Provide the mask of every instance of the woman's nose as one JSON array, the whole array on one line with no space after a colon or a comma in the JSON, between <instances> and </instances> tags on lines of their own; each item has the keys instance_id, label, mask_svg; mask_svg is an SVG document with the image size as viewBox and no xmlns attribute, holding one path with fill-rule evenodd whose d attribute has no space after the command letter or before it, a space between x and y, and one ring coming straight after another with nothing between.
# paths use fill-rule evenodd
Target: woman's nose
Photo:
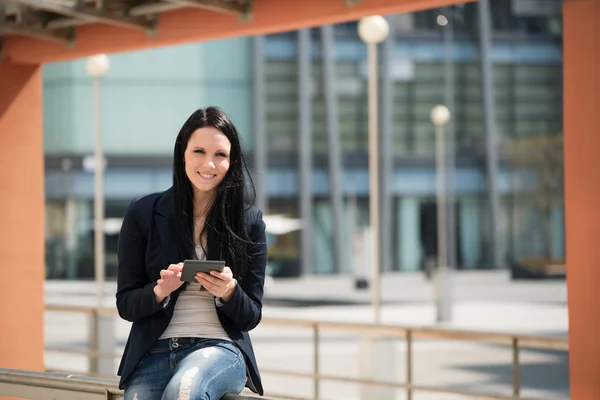
<instances>
[{"instance_id":1,"label":"woman's nose","mask_svg":"<svg viewBox=\"0 0 600 400\"><path fill-rule=\"evenodd\" d=\"M204 163L204 166L208 168L215 168L215 164L213 160L211 159L206 159Z\"/></svg>"}]
</instances>

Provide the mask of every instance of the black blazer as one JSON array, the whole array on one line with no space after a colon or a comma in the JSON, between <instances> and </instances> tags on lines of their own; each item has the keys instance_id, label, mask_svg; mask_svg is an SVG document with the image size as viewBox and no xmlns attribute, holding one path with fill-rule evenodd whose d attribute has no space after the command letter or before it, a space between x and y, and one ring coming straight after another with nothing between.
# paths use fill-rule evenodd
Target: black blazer
<instances>
[{"instance_id":1,"label":"black blazer","mask_svg":"<svg viewBox=\"0 0 600 400\"><path fill-rule=\"evenodd\" d=\"M153 290L160 275L160 270L182 261L176 239L176 233L173 221L173 198L172 188L164 192L152 194L131 203L125 215L118 240L118 270L116 303L119 314L123 319L133 322L118 371L121 378L118 387L123 388L125 381L134 370L144 355L166 329L172 317L174 308L180 289L172 293L166 306L157 302ZM244 354L248 372L247 386L256 393L263 395L263 389L256 361L248 331L256 327L261 320L262 312L262 302L267 254L265 227L262 217L262 213L256 206L245 211L245 224L248 235L253 244L249 246L247 269L232 298L221 306L215 305L219 319L225 331Z\"/></svg>"}]
</instances>

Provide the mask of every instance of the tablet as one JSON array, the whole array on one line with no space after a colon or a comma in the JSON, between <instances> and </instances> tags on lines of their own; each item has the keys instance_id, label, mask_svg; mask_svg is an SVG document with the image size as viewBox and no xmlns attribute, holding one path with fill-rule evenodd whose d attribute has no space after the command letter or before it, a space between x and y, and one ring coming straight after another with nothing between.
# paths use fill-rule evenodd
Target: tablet
<instances>
[{"instance_id":1,"label":"tablet","mask_svg":"<svg viewBox=\"0 0 600 400\"><path fill-rule=\"evenodd\" d=\"M185 260L183 268L180 279L182 281L193 282L197 282L195 275L200 272L210 273L211 270L215 270L220 272L223 271L225 265L225 261L207 260Z\"/></svg>"}]
</instances>

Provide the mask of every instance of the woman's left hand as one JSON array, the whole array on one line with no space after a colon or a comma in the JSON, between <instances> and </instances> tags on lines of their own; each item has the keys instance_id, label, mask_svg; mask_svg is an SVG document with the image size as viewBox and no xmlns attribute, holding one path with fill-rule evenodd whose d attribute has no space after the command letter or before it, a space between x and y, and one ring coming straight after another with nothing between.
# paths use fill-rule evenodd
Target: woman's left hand
<instances>
[{"instance_id":1,"label":"woman's left hand","mask_svg":"<svg viewBox=\"0 0 600 400\"><path fill-rule=\"evenodd\" d=\"M213 270L209 274L201 272L195 275L196 280L208 291L216 297L221 299L224 303L231 299L236 289L236 282L233 278L233 274L230 268L226 266L221 273L220 272Z\"/></svg>"}]
</instances>

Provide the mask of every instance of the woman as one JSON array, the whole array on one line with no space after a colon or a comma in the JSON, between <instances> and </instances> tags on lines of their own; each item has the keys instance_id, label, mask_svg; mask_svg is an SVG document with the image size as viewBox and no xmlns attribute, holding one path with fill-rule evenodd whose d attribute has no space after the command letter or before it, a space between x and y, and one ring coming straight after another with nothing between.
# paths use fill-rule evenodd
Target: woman
<instances>
[{"instance_id":1,"label":"woman","mask_svg":"<svg viewBox=\"0 0 600 400\"><path fill-rule=\"evenodd\" d=\"M228 117L218 108L211 107L193 112L180 131L174 147L173 187L164 192L150 195L133 202L124 216L118 244L118 270L117 307L121 318L133 322L119 370L121 388L125 389L125 400L218 399L228 393L239 393L246 386L262 396L263 390L248 332L260 323L267 252L264 224L261 211L249 204L245 177L246 167L237 131ZM184 259L225 260L226 266L222 272L198 273L195 282L184 285L180 278Z\"/></svg>"}]
</instances>

